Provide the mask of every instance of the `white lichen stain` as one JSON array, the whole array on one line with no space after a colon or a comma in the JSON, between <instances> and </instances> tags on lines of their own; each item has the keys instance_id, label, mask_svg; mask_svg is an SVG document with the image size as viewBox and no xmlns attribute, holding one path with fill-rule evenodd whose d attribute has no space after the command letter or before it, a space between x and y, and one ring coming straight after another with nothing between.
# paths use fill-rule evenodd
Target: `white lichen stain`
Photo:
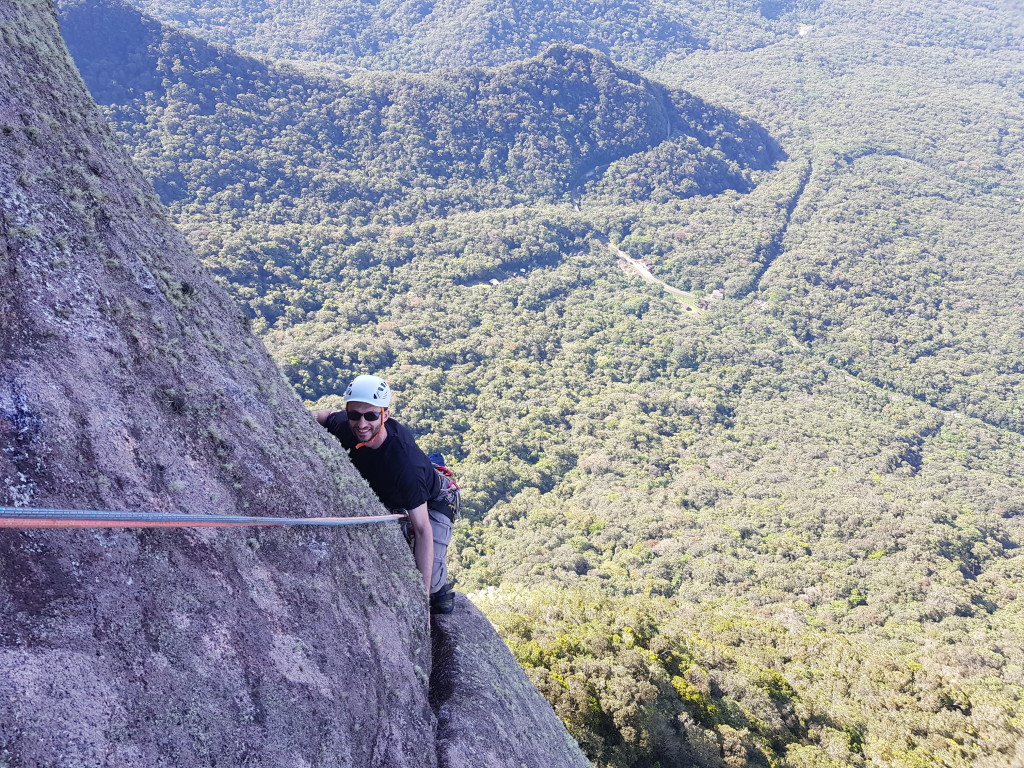
<instances>
[{"instance_id":1,"label":"white lichen stain","mask_svg":"<svg viewBox=\"0 0 1024 768\"><path fill-rule=\"evenodd\" d=\"M250 594L253 600L265 615L278 617L287 615L288 607L286 603L277 592L275 583L269 571L260 565L255 565L244 574Z\"/></svg>"},{"instance_id":2,"label":"white lichen stain","mask_svg":"<svg viewBox=\"0 0 1024 768\"><path fill-rule=\"evenodd\" d=\"M215 627L209 634L203 635L202 640L208 655L216 660L221 661L234 658L236 654L231 634L226 626L221 625Z\"/></svg>"},{"instance_id":3,"label":"white lichen stain","mask_svg":"<svg viewBox=\"0 0 1024 768\"><path fill-rule=\"evenodd\" d=\"M14 483L10 478L6 478L6 496L10 501L10 505L16 507L27 507L31 505L34 496L35 486L23 473L18 472L18 482Z\"/></svg>"},{"instance_id":4,"label":"white lichen stain","mask_svg":"<svg viewBox=\"0 0 1024 768\"><path fill-rule=\"evenodd\" d=\"M317 691L322 696L333 701L334 697L329 678L321 672L306 654L303 642L298 637L284 633L275 633L270 656L279 672L287 679L292 682L305 685Z\"/></svg>"}]
</instances>

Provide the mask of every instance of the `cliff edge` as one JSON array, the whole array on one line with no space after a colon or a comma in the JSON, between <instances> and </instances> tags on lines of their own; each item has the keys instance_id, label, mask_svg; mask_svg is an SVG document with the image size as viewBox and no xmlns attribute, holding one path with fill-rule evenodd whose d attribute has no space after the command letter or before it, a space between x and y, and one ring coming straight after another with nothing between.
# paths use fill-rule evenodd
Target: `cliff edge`
<instances>
[{"instance_id":1,"label":"cliff edge","mask_svg":"<svg viewBox=\"0 0 1024 768\"><path fill-rule=\"evenodd\" d=\"M505 766L537 766L571 768L589 766L580 749L557 718L538 716L550 710L550 706L529 679L502 642L495 643L494 629L484 615L462 595L456 595L456 608L450 616L438 617L432 631L434 662L430 698L437 717L437 747L440 768L501 768Z\"/></svg>"},{"instance_id":2,"label":"cliff edge","mask_svg":"<svg viewBox=\"0 0 1024 768\"><path fill-rule=\"evenodd\" d=\"M307 517L381 513L380 506L338 447L312 421L236 308L191 255L152 192L100 116L66 53L50 0L0 0L0 506ZM0 530L0 764L12 766L332 766L422 768L439 764L430 699L431 652L425 601L409 553L394 523L341 529L273 528L118 530ZM513 742L542 728L561 728L550 709L528 705L504 733ZM482 628L476 654L507 653L496 636ZM569 744L560 765L586 765ZM486 688L472 692L486 701L491 694Z\"/></svg>"}]
</instances>

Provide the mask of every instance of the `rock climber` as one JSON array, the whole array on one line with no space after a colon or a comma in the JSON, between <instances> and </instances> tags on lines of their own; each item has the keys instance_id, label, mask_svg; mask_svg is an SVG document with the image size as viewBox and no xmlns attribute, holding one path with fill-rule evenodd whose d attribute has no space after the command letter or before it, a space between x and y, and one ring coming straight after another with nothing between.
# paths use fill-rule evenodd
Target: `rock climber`
<instances>
[{"instance_id":1,"label":"rock climber","mask_svg":"<svg viewBox=\"0 0 1024 768\"><path fill-rule=\"evenodd\" d=\"M311 411L316 420L338 439L347 450L354 465L387 508L408 515L401 525L430 598L430 613L449 614L454 606L454 593L448 581L446 553L452 537L453 513L441 490L441 481L432 463L418 446L409 430L390 416L392 393L388 383L378 376L360 375L353 380L344 395L345 410L320 409Z\"/></svg>"}]
</instances>

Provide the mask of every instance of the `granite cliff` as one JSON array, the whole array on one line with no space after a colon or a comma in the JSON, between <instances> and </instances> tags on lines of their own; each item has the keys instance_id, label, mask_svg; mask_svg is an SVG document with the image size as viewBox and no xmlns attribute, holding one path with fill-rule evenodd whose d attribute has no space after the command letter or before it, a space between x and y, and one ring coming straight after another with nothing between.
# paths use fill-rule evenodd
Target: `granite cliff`
<instances>
[{"instance_id":1,"label":"granite cliff","mask_svg":"<svg viewBox=\"0 0 1024 768\"><path fill-rule=\"evenodd\" d=\"M479 612L464 601L429 634L417 574L396 526L391 524L340 529L0 530L0 766L388 766L586 766L586 760ZM381 507L340 451L311 420L235 307L194 259L153 193L103 121L68 56L50 0L0 0L0 505L10 506L306 517L380 513Z\"/></svg>"}]
</instances>

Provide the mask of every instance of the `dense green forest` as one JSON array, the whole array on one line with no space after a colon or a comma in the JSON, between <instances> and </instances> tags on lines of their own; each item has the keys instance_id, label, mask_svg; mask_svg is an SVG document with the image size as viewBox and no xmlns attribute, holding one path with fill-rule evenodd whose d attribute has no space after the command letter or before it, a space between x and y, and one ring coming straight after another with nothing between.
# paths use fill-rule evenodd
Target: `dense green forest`
<instances>
[{"instance_id":1,"label":"dense green forest","mask_svg":"<svg viewBox=\"0 0 1024 768\"><path fill-rule=\"evenodd\" d=\"M152 173L163 200L185 204L197 217L257 217L275 226L332 221L343 227L372 222L399 224L462 210L559 200L597 176L632 175L642 175L646 186L672 198L750 188L752 173L772 166L783 153L760 126L678 90L669 90L582 47L553 46L540 56L493 70L461 70L438 75L367 75L319 78L269 67L147 22L122 4L72 4L63 9L67 40L97 100L112 109L118 123L128 129L139 161ZM111 27L132 32L110 40L101 30ZM627 160L611 174L595 174L617 160ZM114 70L118 81L101 77Z\"/></svg>"},{"instance_id":2,"label":"dense green forest","mask_svg":"<svg viewBox=\"0 0 1024 768\"><path fill-rule=\"evenodd\" d=\"M293 59L351 67L427 71L446 66L472 66L504 64L538 54L552 43L575 43L599 50L633 66L647 66L672 53L683 53L709 46L722 29L741 18L753 41L768 39L777 25L775 20L794 5L786 0L735 3L719 8L712 2L666 3L655 0L636 0L624 3L592 0L470 2L451 0L430 3L346 0L260 4L239 0L178 1L149 0L136 4L158 17L194 31L205 38L278 59Z\"/></svg>"},{"instance_id":3,"label":"dense green forest","mask_svg":"<svg viewBox=\"0 0 1024 768\"><path fill-rule=\"evenodd\" d=\"M450 562L460 585L486 613L596 765L638 768L689 766L1014 766L1024 759L1024 389L1024 57L1024 6L1017 2L838 2L413 4L332 2L281 4L140 0L139 7L190 29L170 28L119 3L69 0L60 7L65 35L87 83L205 262L230 287L303 399L329 406L354 372L380 372L398 391L396 415L455 463L468 496ZM648 261L654 276L688 295L671 294L629 269L619 253Z\"/></svg>"}]
</instances>

